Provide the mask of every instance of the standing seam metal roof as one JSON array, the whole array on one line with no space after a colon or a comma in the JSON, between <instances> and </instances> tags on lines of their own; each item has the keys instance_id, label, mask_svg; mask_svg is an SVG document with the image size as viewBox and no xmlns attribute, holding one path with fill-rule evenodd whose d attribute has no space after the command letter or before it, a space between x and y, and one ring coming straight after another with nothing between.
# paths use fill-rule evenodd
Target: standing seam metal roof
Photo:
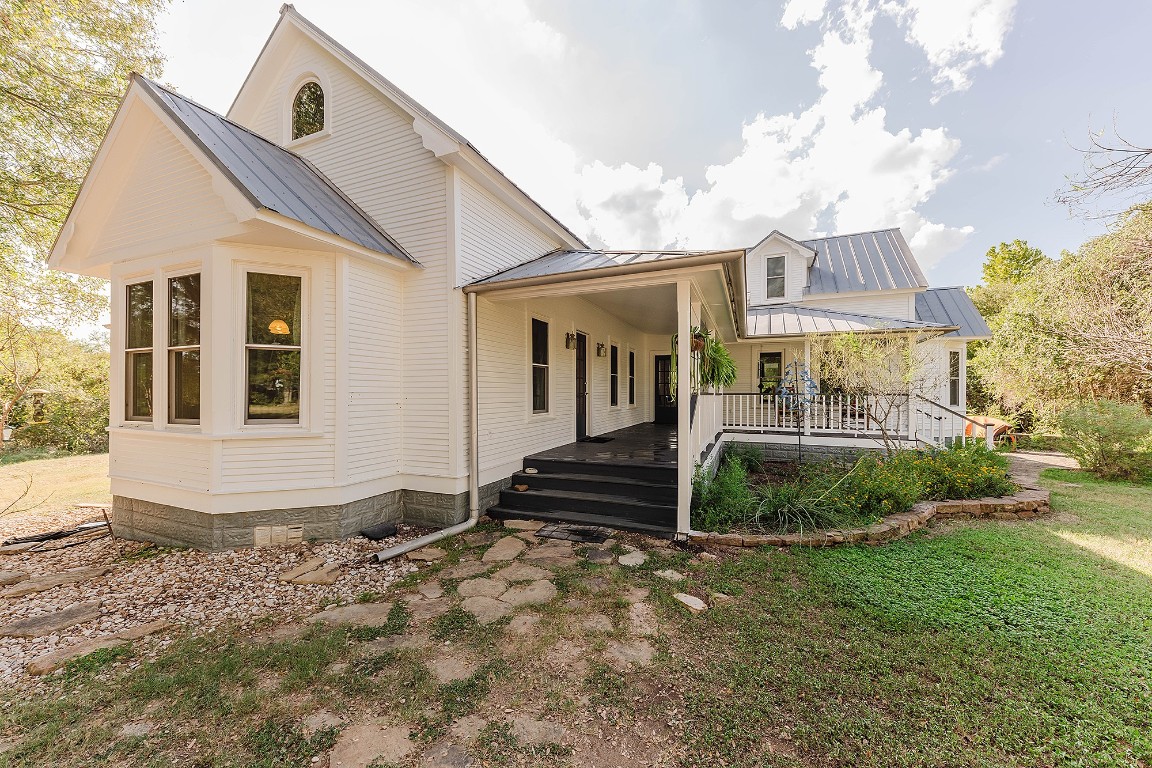
<instances>
[{"instance_id":1,"label":"standing seam metal roof","mask_svg":"<svg viewBox=\"0 0 1152 768\"><path fill-rule=\"evenodd\" d=\"M805 290L805 295L834 294L861 291L924 288L929 285L899 229L842 235L802 241L803 245L816 251L815 259L809 271L809 283Z\"/></svg>"},{"instance_id":2,"label":"standing seam metal roof","mask_svg":"<svg viewBox=\"0 0 1152 768\"><path fill-rule=\"evenodd\" d=\"M299 156L156 83L138 75L134 78L168 115L181 127L256 206L283 215L315 229L327 232L374 251L417 263L394 239L310 163Z\"/></svg>"},{"instance_id":3,"label":"standing seam metal roof","mask_svg":"<svg viewBox=\"0 0 1152 768\"><path fill-rule=\"evenodd\" d=\"M921 320L907 320L791 304L754 308L747 313L745 336L750 337L789 335L796 336L817 333L836 333L858 331L902 330L944 330L954 325Z\"/></svg>"},{"instance_id":4,"label":"standing seam metal roof","mask_svg":"<svg viewBox=\"0 0 1152 768\"><path fill-rule=\"evenodd\" d=\"M713 251L612 251L590 250L554 250L530 261L475 281L471 284L496 283L528 278L557 275L605 268L672 260L676 258L713 253ZM725 251L714 251L721 254Z\"/></svg>"},{"instance_id":5,"label":"standing seam metal roof","mask_svg":"<svg viewBox=\"0 0 1152 768\"><path fill-rule=\"evenodd\" d=\"M927 290L915 296L916 317L920 320L958 326L959 330L951 332L946 336L991 338L991 330L965 290L959 287L947 287Z\"/></svg>"}]
</instances>

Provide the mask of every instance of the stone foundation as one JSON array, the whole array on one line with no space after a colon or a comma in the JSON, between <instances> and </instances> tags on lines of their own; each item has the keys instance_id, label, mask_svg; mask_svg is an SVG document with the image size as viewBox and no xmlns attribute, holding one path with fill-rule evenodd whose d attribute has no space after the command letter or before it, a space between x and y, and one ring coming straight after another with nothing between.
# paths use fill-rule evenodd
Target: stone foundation
<instances>
[{"instance_id":1,"label":"stone foundation","mask_svg":"<svg viewBox=\"0 0 1152 768\"><path fill-rule=\"evenodd\" d=\"M255 529L267 526L301 526L303 541L329 541L350 537L367 527L386 522L402 522L419 527L442 528L464 521L468 516L468 494L441 494L408 490L398 490L346 504L219 514L213 514L122 496L114 496L111 515L113 533L120 538L146 541L169 546L186 546L209 551L218 551L255 546ZM498 502L500 491L510 486L511 477L480 487L481 513Z\"/></svg>"},{"instance_id":2,"label":"stone foundation","mask_svg":"<svg viewBox=\"0 0 1152 768\"><path fill-rule=\"evenodd\" d=\"M799 447L804 462L814 462L834 460L854 461L862 452L882 450L882 447L846 446L804 444ZM783 461L796 462L798 453L796 442L775 443L744 441L736 437L729 440L725 448L734 444L759 447L766 461L779 462Z\"/></svg>"}]
</instances>

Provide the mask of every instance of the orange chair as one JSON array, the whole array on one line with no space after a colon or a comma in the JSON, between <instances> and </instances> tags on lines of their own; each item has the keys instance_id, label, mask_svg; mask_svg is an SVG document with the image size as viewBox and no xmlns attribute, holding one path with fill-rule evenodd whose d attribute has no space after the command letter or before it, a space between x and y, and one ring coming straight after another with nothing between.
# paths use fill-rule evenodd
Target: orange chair
<instances>
[{"instance_id":1,"label":"orange chair","mask_svg":"<svg viewBox=\"0 0 1152 768\"><path fill-rule=\"evenodd\" d=\"M1011 424L1003 420L987 416L972 416L965 426L965 432L966 438L986 438L988 429L993 429L993 438L996 445L1006 447L1011 451L1016 450L1017 440Z\"/></svg>"}]
</instances>

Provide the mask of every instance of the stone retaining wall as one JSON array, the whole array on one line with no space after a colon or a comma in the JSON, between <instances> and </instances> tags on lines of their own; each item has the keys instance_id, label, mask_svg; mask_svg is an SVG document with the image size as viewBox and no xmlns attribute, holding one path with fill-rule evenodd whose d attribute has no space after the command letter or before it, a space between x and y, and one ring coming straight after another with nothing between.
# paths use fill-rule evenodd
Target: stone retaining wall
<instances>
[{"instance_id":1,"label":"stone retaining wall","mask_svg":"<svg viewBox=\"0 0 1152 768\"><path fill-rule=\"evenodd\" d=\"M806 546L821 547L854 544L876 545L906 537L913 531L925 527L932 519L979 518L1002 520L1018 520L1029 519L1050 513L1050 492L1042 490L1024 488L1012 496L962 500L929 501L916 503L909 512L889 516L869 527L843 530L824 530L811 533L777 534L725 534L692 532L688 539L703 544L738 547L779 546Z\"/></svg>"}]
</instances>

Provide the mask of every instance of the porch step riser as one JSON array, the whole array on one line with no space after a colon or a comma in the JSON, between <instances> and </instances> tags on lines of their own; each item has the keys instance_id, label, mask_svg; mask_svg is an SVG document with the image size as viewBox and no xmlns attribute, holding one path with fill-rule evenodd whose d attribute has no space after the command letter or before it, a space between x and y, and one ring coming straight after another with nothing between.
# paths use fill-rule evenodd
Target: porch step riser
<instances>
[{"instance_id":1,"label":"porch step riser","mask_svg":"<svg viewBox=\"0 0 1152 768\"><path fill-rule=\"evenodd\" d=\"M675 525L676 509L674 505L658 505L629 498L606 495L593 498L575 498L551 494L546 491L531 491L519 492L510 490L501 492L500 506L508 509L551 512L574 512L603 515L658 525Z\"/></svg>"},{"instance_id":2,"label":"porch step riser","mask_svg":"<svg viewBox=\"0 0 1152 768\"><path fill-rule=\"evenodd\" d=\"M527 485L531 490L547 491L551 490L570 491L629 497L657 503L675 505L677 500L676 486L604 476L580 476L518 473L512 477L512 485Z\"/></svg>"},{"instance_id":3,"label":"porch step riser","mask_svg":"<svg viewBox=\"0 0 1152 768\"><path fill-rule=\"evenodd\" d=\"M524 466L538 469L540 473L554 475L574 474L579 475L596 475L608 478L622 478L673 485L677 482L677 469L671 466L636 465L619 462L609 463L573 461L558 459L535 459L525 460Z\"/></svg>"},{"instance_id":4,"label":"porch step riser","mask_svg":"<svg viewBox=\"0 0 1152 768\"><path fill-rule=\"evenodd\" d=\"M554 523L568 523L592 526L601 526L623 530L635 531L663 538L672 538L675 529L674 522L666 524L652 525L616 516L563 511L551 512L513 509L498 505L488 509L487 514L495 519L520 519L537 520Z\"/></svg>"}]
</instances>

